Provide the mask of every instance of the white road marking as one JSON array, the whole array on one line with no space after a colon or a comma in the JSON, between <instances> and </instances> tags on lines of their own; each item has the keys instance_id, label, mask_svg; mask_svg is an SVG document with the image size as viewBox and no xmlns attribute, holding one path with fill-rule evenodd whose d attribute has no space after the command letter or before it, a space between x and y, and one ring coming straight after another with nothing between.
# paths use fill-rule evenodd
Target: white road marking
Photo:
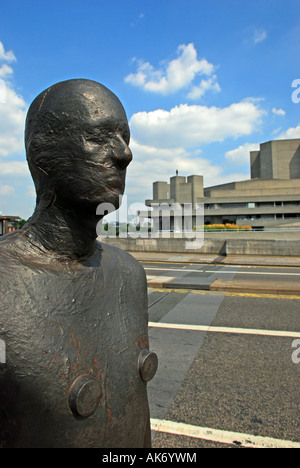
<instances>
[{"instance_id":1,"label":"white road marking","mask_svg":"<svg viewBox=\"0 0 300 468\"><path fill-rule=\"evenodd\" d=\"M165 420L151 419L151 428L153 431L164 432L177 435L190 437L220 443L236 445L243 447L262 448L300 448L300 443L291 441L253 435L214 429L211 428L201 427Z\"/></svg>"},{"instance_id":2,"label":"white road marking","mask_svg":"<svg viewBox=\"0 0 300 468\"><path fill-rule=\"evenodd\" d=\"M256 275L260 275L281 276L300 276L300 273L289 273L285 272L283 273L275 272L248 272L242 271L236 270L238 271L226 270L227 271L221 270L189 270L181 268L181 269L156 268L148 267L143 268L147 271L147 270L166 271L180 272L189 273L202 273L223 274L237 274Z\"/></svg>"},{"instance_id":3,"label":"white road marking","mask_svg":"<svg viewBox=\"0 0 300 468\"><path fill-rule=\"evenodd\" d=\"M158 328L177 329L182 330L201 331L210 332L227 333L240 334L255 335L266 336L285 337L300 338L300 332L288 331L265 330L259 329L251 329L241 328L227 327L205 326L199 325L177 324L171 323L153 322L149 322L149 327Z\"/></svg>"},{"instance_id":4,"label":"white road marking","mask_svg":"<svg viewBox=\"0 0 300 468\"><path fill-rule=\"evenodd\" d=\"M169 282L175 279L174 277L164 276L159 276L147 275L147 280L152 283L154 282L165 283Z\"/></svg>"}]
</instances>

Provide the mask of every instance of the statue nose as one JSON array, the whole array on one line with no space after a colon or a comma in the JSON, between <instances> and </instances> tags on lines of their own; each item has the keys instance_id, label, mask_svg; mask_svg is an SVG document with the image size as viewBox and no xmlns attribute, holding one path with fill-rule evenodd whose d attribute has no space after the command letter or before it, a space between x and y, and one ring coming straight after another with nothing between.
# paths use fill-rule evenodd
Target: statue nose
<instances>
[{"instance_id":1,"label":"statue nose","mask_svg":"<svg viewBox=\"0 0 300 468\"><path fill-rule=\"evenodd\" d=\"M112 158L119 168L124 169L128 166L131 161L133 157L132 153L130 149L127 145L121 146L120 144L120 147L116 148L112 155Z\"/></svg>"}]
</instances>

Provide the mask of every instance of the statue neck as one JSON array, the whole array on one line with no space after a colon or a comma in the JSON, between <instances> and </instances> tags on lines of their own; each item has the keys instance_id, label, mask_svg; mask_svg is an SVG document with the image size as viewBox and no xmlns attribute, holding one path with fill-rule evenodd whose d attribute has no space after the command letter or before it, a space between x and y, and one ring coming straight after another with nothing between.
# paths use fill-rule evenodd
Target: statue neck
<instances>
[{"instance_id":1,"label":"statue neck","mask_svg":"<svg viewBox=\"0 0 300 468\"><path fill-rule=\"evenodd\" d=\"M58 256L76 260L83 260L91 256L95 252L97 234L96 229L97 222L100 220L99 216L84 212L67 209L58 206L54 203L49 207L41 209L38 205L32 217L28 222L25 234L33 245L39 246L58 255Z\"/></svg>"}]
</instances>

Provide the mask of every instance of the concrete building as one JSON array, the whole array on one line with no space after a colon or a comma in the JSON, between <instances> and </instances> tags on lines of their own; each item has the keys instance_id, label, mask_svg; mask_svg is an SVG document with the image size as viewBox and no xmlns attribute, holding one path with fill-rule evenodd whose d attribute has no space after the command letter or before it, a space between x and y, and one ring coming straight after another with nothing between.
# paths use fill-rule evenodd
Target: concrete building
<instances>
[{"instance_id":1,"label":"concrete building","mask_svg":"<svg viewBox=\"0 0 300 468\"><path fill-rule=\"evenodd\" d=\"M147 206L156 206L164 203L170 205L177 203L182 206L186 203L192 204L194 212L197 203L204 204L204 224L218 224L233 223L239 225L247 225L259 229L300 226L300 139L292 139L290 140L275 140L260 144L260 151L250 152L251 179L204 188L203 181L203 176L197 175L186 177L177 175L170 178L170 183L157 181L153 183L153 199L145 202ZM193 227L197 220L193 215ZM171 230L174 225L171 219Z\"/></svg>"},{"instance_id":2,"label":"concrete building","mask_svg":"<svg viewBox=\"0 0 300 468\"><path fill-rule=\"evenodd\" d=\"M18 222L20 221L20 217L12 216L0 216L0 236L2 236L6 234L14 231L18 229Z\"/></svg>"},{"instance_id":3,"label":"concrete building","mask_svg":"<svg viewBox=\"0 0 300 468\"><path fill-rule=\"evenodd\" d=\"M251 178L278 180L285 179L300 179L300 139L292 139L288 140L276 140L267 142L260 145L260 150L250 152L251 174Z\"/></svg>"}]
</instances>

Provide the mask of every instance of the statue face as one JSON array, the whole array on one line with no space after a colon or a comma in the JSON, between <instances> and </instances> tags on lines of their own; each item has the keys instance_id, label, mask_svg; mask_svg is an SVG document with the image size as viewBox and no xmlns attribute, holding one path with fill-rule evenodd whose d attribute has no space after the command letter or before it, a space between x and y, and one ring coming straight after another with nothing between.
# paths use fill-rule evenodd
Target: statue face
<instances>
[{"instance_id":1,"label":"statue face","mask_svg":"<svg viewBox=\"0 0 300 468\"><path fill-rule=\"evenodd\" d=\"M82 178L85 182L86 187L82 187L82 192L81 196L86 196L98 203L105 202L112 203L117 210L119 206L119 196L123 194L125 189L125 183L126 169L132 158L132 154L129 146L130 134L127 119L122 110L111 106L106 115L99 115L93 108L90 118L86 119L82 127L82 146L80 150L82 153ZM90 181L87 181L85 175L87 175Z\"/></svg>"},{"instance_id":2,"label":"statue face","mask_svg":"<svg viewBox=\"0 0 300 468\"><path fill-rule=\"evenodd\" d=\"M87 80L70 80L53 86L37 97L28 113L26 127L26 141L27 157L37 188L38 196L42 194L44 177L46 173L54 190L57 203L74 209L81 208L95 214L97 206L101 203L111 203L117 210L119 206L119 196L124 194L126 169L132 158L132 154L129 148L130 133L127 118L123 107L117 97L106 88L98 83Z\"/></svg>"},{"instance_id":3,"label":"statue face","mask_svg":"<svg viewBox=\"0 0 300 468\"><path fill-rule=\"evenodd\" d=\"M56 195L62 200L75 205L81 205L86 209L95 211L96 207L101 203L111 203L117 210L119 206L119 197L124 193L125 185L126 169L132 158L132 154L129 147L130 134L126 115L120 102L112 96L108 95L103 100L103 93L98 94L97 89L85 92L77 98L73 104L74 112L70 111L70 129L65 136L64 155L66 161L62 161L65 168L61 177L55 176ZM72 114L76 116L73 121ZM79 111L80 117L76 117Z\"/></svg>"}]
</instances>

